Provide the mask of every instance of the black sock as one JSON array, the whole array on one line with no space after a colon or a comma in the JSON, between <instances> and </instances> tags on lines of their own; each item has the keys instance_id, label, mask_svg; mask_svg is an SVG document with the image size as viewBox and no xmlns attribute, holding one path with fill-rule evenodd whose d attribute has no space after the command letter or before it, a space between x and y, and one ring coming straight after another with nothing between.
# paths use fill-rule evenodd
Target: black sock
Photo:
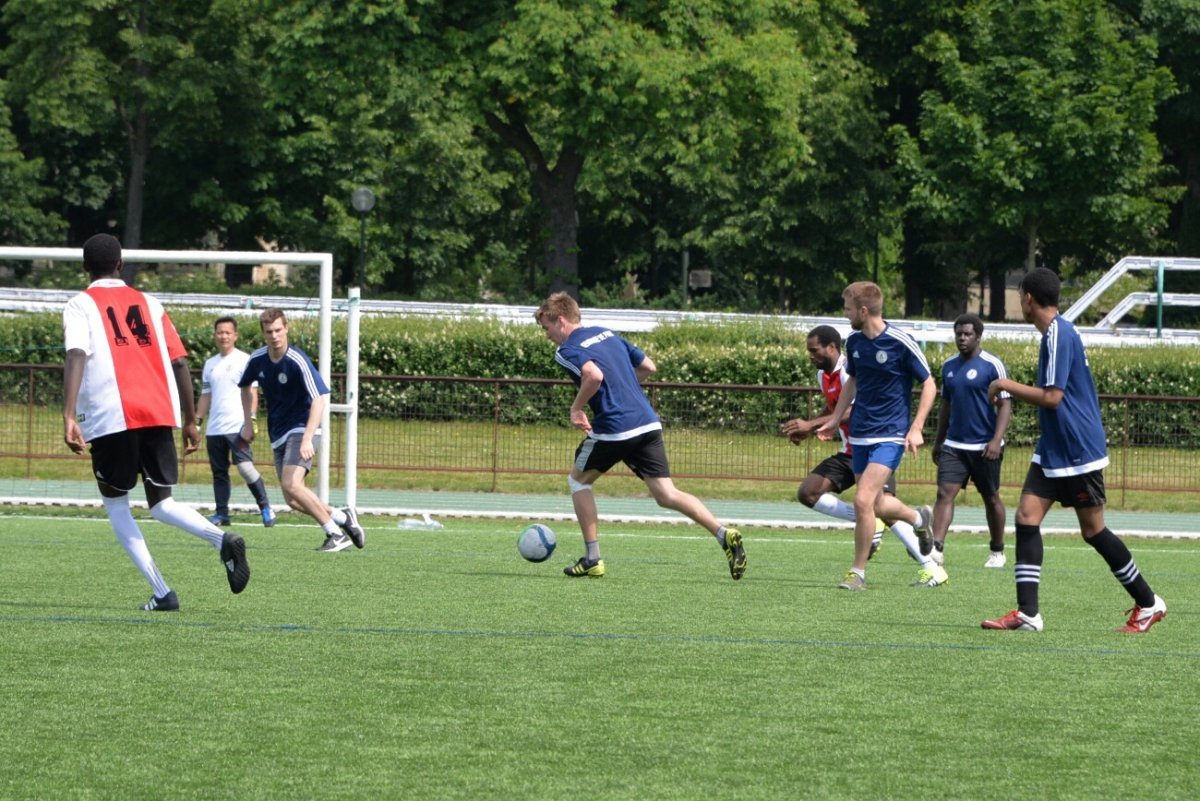
<instances>
[{"instance_id":1,"label":"black sock","mask_svg":"<svg viewBox=\"0 0 1200 801\"><path fill-rule=\"evenodd\" d=\"M1143 608L1154 605L1154 594L1148 583L1141 575L1128 548L1121 539L1107 527L1091 538L1086 538L1088 543L1103 557L1113 574L1134 600L1137 605Z\"/></svg>"},{"instance_id":2,"label":"black sock","mask_svg":"<svg viewBox=\"0 0 1200 801\"><path fill-rule=\"evenodd\" d=\"M1016 560L1014 571L1016 582L1017 603L1020 611L1031 617L1039 613L1039 598L1040 576L1044 553L1043 542L1039 526L1016 524Z\"/></svg>"},{"instance_id":3,"label":"black sock","mask_svg":"<svg viewBox=\"0 0 1200 801\"><path fill-rule=\"evenodd\" d=\"M269 498L262 478L261 476L248 486L260 510L269 506Z\"/></svg>"}]
</instances>

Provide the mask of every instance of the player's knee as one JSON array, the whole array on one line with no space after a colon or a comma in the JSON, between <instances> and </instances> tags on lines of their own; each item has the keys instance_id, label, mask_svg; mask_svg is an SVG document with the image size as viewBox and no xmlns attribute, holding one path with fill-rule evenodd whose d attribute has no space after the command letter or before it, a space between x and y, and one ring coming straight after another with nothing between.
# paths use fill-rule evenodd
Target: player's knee
<instances>
[{"instance_id":1,"label":"player's knee","mask_svg":"<svg viewBox=\"0 0 1200 801\"><path fill-rule=\"evenodd\" d=\"M801 485L797 491L797 498L800 503L808 508L812 508L815 504L820 496L805 485Z\"/></svg>"},{"instance_id":2,"label":"player's knee","mask_svg":"<svg viewBox=\"0 0 1200 801\"><path fill-rule=\"evenodd\" d=\"M591 491L591 484L586 483L576 480L573 475L568 475L567 480L568 486L572 495L584 491Z\"/></svg>"}]
</instances>

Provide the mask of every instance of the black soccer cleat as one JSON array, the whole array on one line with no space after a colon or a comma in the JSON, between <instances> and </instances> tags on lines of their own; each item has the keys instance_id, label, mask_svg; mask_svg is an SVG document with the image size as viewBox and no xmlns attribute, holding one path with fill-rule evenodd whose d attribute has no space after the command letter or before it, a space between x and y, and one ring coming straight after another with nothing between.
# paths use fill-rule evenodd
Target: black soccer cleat
<instances>
[{"instance_id":1,"label":"black soccer cleat","mask_svg":"<svg viewBox=\"0 0 1200 801\"><path fill-rule=\"evenodd\" d=\"M247 585L250 578L250 569L245 554L245 543L243 538L232 532L228 532L223 535L220 551L221 560L226 569L230 588L234 595L242 592Z\"/></svg>"},{"instance_id":2,"label":"black soccer cleat","mask_svg":"<svg viewBox=\"0 0 1200 801\"><path fill-rule=\"evenodd\" d=\"M160 597L152 597L149 601L141 606L142 611L159 611L163 612L172 611L177 611L179 608L179 602L176 594L173 590Z\"/></svg>"}]
</instances>

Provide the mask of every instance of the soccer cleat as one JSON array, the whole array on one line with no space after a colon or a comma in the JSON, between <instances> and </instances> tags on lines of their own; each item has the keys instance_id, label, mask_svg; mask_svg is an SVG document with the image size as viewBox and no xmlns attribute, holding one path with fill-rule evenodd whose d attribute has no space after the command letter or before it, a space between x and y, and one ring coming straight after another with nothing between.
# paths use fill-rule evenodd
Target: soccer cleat
<instances>
[{"instance_id":1,"label":"soccer cleat","mask_svg":"<svg viewBox=\"0 0 1200 801\"><path fill-rule=\"evenodd\" d=\"M231 523L231 519L229 515L225 514L218 514L220 513L207 517L208 521L218 526L229 526Z\"/></svg>"},{"instance_id":2,"label":"soccer cleat","mask_svg":"<svg viewBox=\"0 0 1200 801\"><path fill-rule=\"evenodd\" d=\"M945 585L949 580L949 576L942 566L935 563L931 568L923 568L918 571L918 580L911 585L915 587L935 587Z\"/></svg>"},{"instance_id":3,"label":"soccer cleat","mask_svg":"<svg viewBox=\"0 0 1200 801\"><path fill-rule=\"evenodd\" d=\"M1125 625L1117 629L1118 632L1127 633L1145 633L1156 623L1164 618L1167 613L1167 606L1161 597L1155 595L1153 605L1145 608L1136 606L1128 611L1129 619Z\"/></svg>"},{"instance_id":4,"label":"soccer cleat","mask_svg":"<svg viewBox=\"0 0 1200 801\"><path fill-rule=\"evenodd\" d=\"M1002 551L991 551L985 563L984 568L1005 568L1007 560L1005 553Z\"/></svg>"},{"instance_id":5,"label":"soccer cleat","mask_svg":"<svg viewBox=\"0 0 1200 801\"><path fill-rule=\"evenodd\" d=\"M882 545L884 534L886 530L886 526L881 519L876 518L875 530L869 552L868 556L868 560L872 559Z\"/></svg>"},{"instance_id":6,"label":"soccer cleat","mask_svg":"<svg viewBox=\"0 0 1200 801\"><path fill-rule=\"evenodd\" d=\"M945 564L944 547L944 542L940 543L934 540L933 547L929 555L937 565L941 566Z\"/></svg>"},{"instance_id":7,"label":"soccer cleat","mask_svg":"<svg viewBox=\"0 0 1200 801\"><path fill-rule=\"evenodd\" d=\"M1000 618L981 621L981 629L1042 632L1044 627L1042 616L1038 613L1033 616L1029 616L1018 610L1013 610Z\"/></svg>"},{"instance_id":8,"label":"soccer cleat","mask_svg":"<svg viewBox=\"0 0 1200 801\"><path fill-rule=\"evenodd\" d=\"M914 530L917 535L921 555L929 555L934 545L932 535L933 513L932 508L926 504L916 508L917 520L914 526Z\"/></svg>"},{"instance_id":9,"label":"soccer cleat","mask_svg":"<svg viewBox=\"0 0 1200 801\"><path fill-rule=\"evenodd\" d=\"M733 580L740 580L746 570L746 557L740 532L736 529L727 528L725 534L725 543L724 550Z\"/></svg>"},{"instance_id":10,"label":"soccer cleat","mask_svg":"<svg viewBox=\"0 0 1200 801\"><path fill-rule=\"evenodd\" d=\"M573 565L563 569L564 574L570 577L584 577L584 576L597 578L605 575L605 567L602 559L597 559L593 561L588 561L586 557L582 557Z\"/></svg>"},{"instance_id":11,"label":"soccer cleat","mask_svg":"<svg viewBox=\"0 0 1200 801\"><path fill-rule=\"evenodd\" d=\"M860 591L866 589L866 585L865 578L852 570L849 570L842 582L841 581L837 586L842 589L853 591Z\"/></svg>"},{"instance_id":12,"label":"soccer cleat","mask_svg":"<svg viewBox=\"0 0 1200 801\"><path fill-rule=\"evenodd\" d=\"M220 548L220 557L227 571L227 577L231 591L235 594L242 592L250 580L250 569L245 554L245 543L242 537L232 532L227 532L223 536Z\"/></svg>"},{"instance_id":13,"label":"soccer cleat","mask_svg":"<svg viewBox=\"0 0 1200 801\"><path fill-rule=\"evenodd\" d=\"M275 524L277 519L277 515L270 506L265 506L260 511L264 527L272 528Z\"/></svg>"},{"instance_id":14,"label":"soccer cleat","mask_svg":"<svg viewBox=\"0 0 1200 801\"><path fill-rule=\"evenodd\" d=\"M141 606L142 611L178 611L179 605L177 594L172 590L161 597L152 597L149 601Z\"/></svg>"},{"instance_id":15,"label":"soccer cleat","mask_svg":"<svg viewBox=\"0 0 1200 801\"><path fill-rule=\"evenodd\" d=\"M362 549L365 545L365 532L359 523L357 513L355 509L351 507L345 507L340 510L346 515L347 522L341 527L346 534L357 548Z\"/></svg>"},{"instance_id":16,"label":"soccer cleat","mask_svg":"<svg viewBox=\"0 0 1200 801\"><path fill-rule=\"evenodd\" d=\"M325 542L317 549L322 552L336 552L344 550L352 546L352 541L347 535L339 533L340 534L327 534Z\"/></svg>"}]
</instances>

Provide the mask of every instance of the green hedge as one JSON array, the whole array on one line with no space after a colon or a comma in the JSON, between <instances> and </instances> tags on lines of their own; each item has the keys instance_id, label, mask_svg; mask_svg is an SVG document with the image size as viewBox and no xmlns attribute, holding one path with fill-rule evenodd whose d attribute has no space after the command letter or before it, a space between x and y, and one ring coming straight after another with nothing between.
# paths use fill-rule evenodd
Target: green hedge
<instances>
[{"instance_id":1,"label":"green hedge","mask_svg":"<svg viewBox=\"0 0 1200 801\"><path fill-rule=\"evenodd\" d=\"M566 374L553 362L553 346L531 319L528 325L502 324L490 319L432 320L425 318L363 317L360 356L361 374L563 379ZM650 355L658 366L657 381L813 387L815 373L806 356L804 334L777 324L714 325L686 323L627 336ZM1090 347L1089 356L1098 387L1103 394L1195 396L1200 385L1200 350L1190 347L1154 346L1122 348ZM0 319L0 362L57 364L62 362L61 319L58 314L23 314ZM400 416L418 400L451 410L466 404L485 404L492 391L486 387L407 385L391 387L374 384L369 398L363 393L364 414ZM703 417L714 426L738 427L738 420L757 417L754 404L775 407L779 399L714 392L700 401ZM214 315L177 310L171 314L198 368L213 351L211 328ZM1004 361L1012 378L1032 384L1038 351L1034 330L1026 342L985 341L985 346ZM527 423L540 405L532 399L546 389L533 387L505 397L504 418ZM298 318L291 322L292 341L316 358L318 325L314 318ZM240 346L248 351L262 344L256 317L242 319ZM1174 420L1160 422L1200 432L1200 411L1181 407ZM930 345L925 353L938 379L942 363L956 352L952 345ZM333 372L344 372L344 322L334 325ZM1016 428L1014 439L1033 435Z\"/></svg>"}]
</instances>

